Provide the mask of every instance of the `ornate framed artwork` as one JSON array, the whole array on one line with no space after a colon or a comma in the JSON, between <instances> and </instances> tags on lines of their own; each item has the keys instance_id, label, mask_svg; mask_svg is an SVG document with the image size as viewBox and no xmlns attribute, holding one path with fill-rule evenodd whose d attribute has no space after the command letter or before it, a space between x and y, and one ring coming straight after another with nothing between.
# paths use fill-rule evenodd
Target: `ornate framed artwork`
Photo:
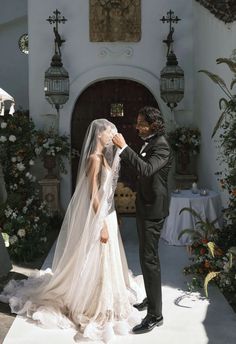
<instances>
[{"instance_id":1,"label":"ornate framed artwork","mask_svg":"<svg viewBox=\"0 0 236 344\"><path fill-rule=\"evenodd\" d=\"M89 0L89 9L90 41L93 42L136 42L140 41L141 37L141 0Z\"/></svg>"}]
</instances>

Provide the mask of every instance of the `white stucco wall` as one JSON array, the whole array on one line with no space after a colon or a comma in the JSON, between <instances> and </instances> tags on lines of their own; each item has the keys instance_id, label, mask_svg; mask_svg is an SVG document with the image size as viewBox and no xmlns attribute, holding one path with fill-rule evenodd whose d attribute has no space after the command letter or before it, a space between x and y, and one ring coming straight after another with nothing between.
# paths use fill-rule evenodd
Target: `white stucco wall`
<instances>
[{"instance_id":1,"label":"white stucco wall","mask_svg":"<svg viewBox=\"0 0 236 344\"><path fill-rule=\"evenodd\" d=\"M7 91L7 92L13 96L16 102L16 108L22 107L24 109L29 109L28 92L28 56L21 52L18 47L18 41L21 35L28 32L27 19L27 0L10 0L8 1L0 0L1 7L0 20L0 44L1 48L0 63L0 87Z\"/></svg>"},{"instance_id":2,"label":"white stucco wall","mask_svg":"<svg viewBox=\"0 0 236 344\"><path fill-rule=\"evenodd\" d=\"M179 0L175 3L171 0L154 0L142 1L142 37L139 43L89 43L89 0L29 0L28 5L28 18L30 49L29 62L29 84L30 112L37 126L44 127L46 114L56 113L45 100L43 87L44 73L49 66L53 51L53 36L52 28L46 20L56 8L69 20L64 24L59 26L59 32L66 41L62 48L63 64L69 73L71 83L70 98L68 102L60 112L60 132L70 133L70 126L71 116L75 102L82 91L90 84L98 80L109 78L127 78L143 83L155 96L167 119L171 120L174 116L159 98L159 74L166 62L166 47L162 41L167 36L169 28L167 24L163 24L159 19L171 8L182 20L176 25L176 30L174 34L174 49L179 61L180 66L184 69L186 78L186 95L179 108L192 110L193 106L192 49L192 2L188 0ZM62 204L65 208L71 196L71 177L69 172L66 176L62 176L61 189L61 196Z\"/></svg>"},{"instance_id":3,"label":"white stucco wall","mask_svg":"<svg viewBox=\"0 0 236 344\"><path fill-rule=\"evenodd\" d=\"M216 190L220 190L215 173L221 169L217 160L218 151L216 147L216 143L211 138L212 131L219 117L221 112L218 106L219 99L225 94L206 76L197 71L201 69L205 69L221 76L229 84L233 76L228 67L224 64L217 65L215 60L219 57L229 57L235 47L236 27L236 23L230 24L225 24L216 18L207 10L194 1L194 25L195 29L193 38L194 42L194 82L195 86L194 93L194 120L196 124L200 128L202 136L202 147L198 162L198 166L199 184L203 187L207 187ZM227 195L222 195L225 203Z\"/></svg>"}]
</instances>

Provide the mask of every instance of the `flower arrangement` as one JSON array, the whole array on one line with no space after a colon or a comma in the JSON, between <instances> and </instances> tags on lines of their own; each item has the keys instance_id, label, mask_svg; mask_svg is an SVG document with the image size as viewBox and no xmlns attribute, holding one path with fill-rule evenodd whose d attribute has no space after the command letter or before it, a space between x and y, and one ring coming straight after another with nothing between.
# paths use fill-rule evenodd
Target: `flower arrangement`
<instances>
[{"instance_id":1,"label":"flower arrangement","mask_svg":"<svg viewBox=\"0 0 236 344\"><path fill-rule=\"evenodd\" d=\"M36 130L32 121L29 117L27 113L19 112L11 116L5 115L0 124L0 159L4 175L5 183L7 194L7 200L1 204L0 211L0 236L2 232L7 247L12 258L17 261L29 261L43 254L47 249L47 233L50 229L51 219L47 209L46 203L41 201L39 195L39 186L35 177L32 172L32 166L34 165L36 157L35 148L36 150L35 140Z\"/></svg>"},{"instance_id":2,"label":"flower arrangement","mask_svg":"<svg viewBox=\"0 0 236 344\"><path fill-rule=\"evenodd\" d=\"M69 137L65 135L60 135L55 132L51 127L48 131L40 130L37 131L35 135L36 144L35 151L36 155L42 157L42 159L45 159L45 157L55 157L58 163L59 169L62 173L66 173L65 164L64 166L63 158L66 157L68 158L70 151Z\"/></svg>"},{"instance_id":3,"label":"flower arrangement","mask_svg":"<svg viewBox=\"0 0 236 344\"><path fill-rule=\"evenodd\" d=\"M216 228L217 219L210 222L207 219L204 221L199 214L190 208L183 208L180 213L184 211L189 211L197 219L197 229L185 229L180 233L179 238L183 235L186 234L190 235L192 239L192 243L189 247L189 251L191 254L191 265L184 268L184 273L193 275L192 282L188 284L190 291L193 291L200 287L204 287L206 295L208 296L208 283L214 279L219 288L224 292L235 294L236 290L236 281L235 277L236 271L236 247L232 247L228 249L224 249L220 245L221 228Z\"/></svg>"},{"instance_id":4,"label":"flower arrangement","mask_svg":"<svg viewBox=\"0 0 236 344\"><path fill-rule=\"evenodd\" d=\"M200 147L200 133L199 129L195 128L184 127L180 127L168 133L168 138L171 146L174 151L185 150L189 151L193 154L195 154L199 153Z\"/></svg>"}]
</instances>

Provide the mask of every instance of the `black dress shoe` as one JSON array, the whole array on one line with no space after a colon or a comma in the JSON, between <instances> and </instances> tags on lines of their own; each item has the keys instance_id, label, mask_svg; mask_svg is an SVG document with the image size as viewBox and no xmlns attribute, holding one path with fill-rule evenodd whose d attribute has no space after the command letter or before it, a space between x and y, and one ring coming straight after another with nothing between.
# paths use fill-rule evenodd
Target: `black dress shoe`
<instances>
[{"instance_id":1,"label":"black dress shoe","mask_svg":"<svg viewBox=\"0 0 236 344\"><path fill-rule=\"evenodd\" d=\"M148 302L146 297L141 303L135 304L132 306L134 307L140 311L146 310L148 305Z\"/></svg>"},{"instance_id":2,"label":"black dress shoe","mask_svg":"<svg viewBox=\"0 0 236 344\"><path fill-rule=\"evenodd\" d=\"M135 326L132 330L133 333L136 334L140 334L148 332L152 330L155 326L159 326L163 325L163 318L162 316L158 317L148 314L147 315L142 321L140 324Z\"/></svg>"}]
</instances>

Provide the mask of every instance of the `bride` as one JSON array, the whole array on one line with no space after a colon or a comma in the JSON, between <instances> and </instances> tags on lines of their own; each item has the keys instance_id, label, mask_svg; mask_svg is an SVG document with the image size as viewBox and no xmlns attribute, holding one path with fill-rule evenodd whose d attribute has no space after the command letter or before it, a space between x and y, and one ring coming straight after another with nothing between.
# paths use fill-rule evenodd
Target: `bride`
<instances>
[{"instance_id":1,"label":"bride","mask_svg":"<svg viewBox=\"0 0 236 344\"><path fill-rule=\"evenodd\" d=\"M118 227L116 213L114 209L114 193L117 181L119 168L119 156L115 147L112 143L112 138L117 131L115 126L105 119L97 119L92 122L87 131L84 141L78 170L77 185L67 210L57 242L51 270L41 271L27 280L17 281L11 280L0 295L0 301L9 302L12 312L25 315L36 321L47 328L56 327L63 328L74 327L77 332L76 338L82 336L95 340L109 341L114 334L126 335L133 326L140 322L139 312L131 305L144 296L140 294L140 288L129 272L125 255Z\"/></svg>"}]
</instances>

